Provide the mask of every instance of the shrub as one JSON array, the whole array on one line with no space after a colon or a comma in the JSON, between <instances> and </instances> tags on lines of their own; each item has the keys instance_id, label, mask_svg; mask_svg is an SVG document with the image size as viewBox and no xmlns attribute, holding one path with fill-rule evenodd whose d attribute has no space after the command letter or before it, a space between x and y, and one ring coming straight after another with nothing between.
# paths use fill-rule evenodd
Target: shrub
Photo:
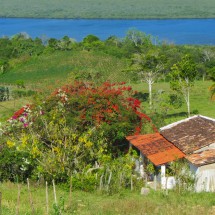
<instances>
[{"instance_id":1,"label":"shrub","mask_svg":"<svg viewBox=\"0 0 215 215\"><path fill-rule=\"evenodd\" d=\"M72 175L82 174L82 179L82 183L75 186L80 187L92 180L93 181L94 175L83 175L82 173L84 169L92 168L95 162L106 166L111 169L112 164L108 166L104 160L104 156L109 156L113 159L118 158L120 150L125 150L125 136L141 132L141 127L146 121L150 121L149 117L139 111L140 107L140 101L132 97L133 93L131 87L123 85L124 83L117 84L105 83L100 86L95 86L90 83L77 82L70 85L63 86L55 91L47 98L43 98L42 101L30 106L25 107L16 112L12 118L8 121L7 139L7 143L17 148L21 148L39 162L38 167L36 171L44 176L48 180L54 179L58 182L66 182L68 178ZM116 172L120 169L119 164L116 169L111 171ZM87 190L91 190L93 185L89 184ZM129 171L133 171L130 167Z\"/></svg>"},{"instance_id":2,"label":"shrub","mask_svg":"<svg viewBox=\"0 0 215 215\"><path fill-rule=\"evenodd\" d=\"M7 87L0 86L0 102L3 101L9 100L9 88Z\"/></svg>"},{"instance_id":3,"label":"shrub","mask_svg":"<svg viewBox=\"0 0 215 215\"><path fill-rule=\"evenodd\" d=\"M0 152L0 179L1 181L5 181L9 180L14 182L19 181L24 181L31 176L32 172L35 167L35 163L31 158L28 152L24 152L19 150L14 147L3 146Z\"/></svg>"}]
</instances>

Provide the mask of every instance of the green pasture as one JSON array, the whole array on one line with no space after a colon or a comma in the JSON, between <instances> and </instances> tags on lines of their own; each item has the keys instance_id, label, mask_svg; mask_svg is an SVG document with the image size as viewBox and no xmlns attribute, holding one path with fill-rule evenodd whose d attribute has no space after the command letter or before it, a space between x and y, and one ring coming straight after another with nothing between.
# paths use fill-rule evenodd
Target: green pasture
<instances>
[{"instance_id":1,"label":"green pasture","mask_svg":"<svg viewBox=\"0 0 215 215\"><path fill-rule=\"evenodd\" d=\"M62 186L56 186L57 208L53 206L55 204L52 184L48 188L48 194L47 196L45 186L30 182L30 193L26 184L19 184L20 189L19 202L18 199L18 184L8 183L0 183L0 189L2 196L1 209L3 215L12 215L17 214L17 209L20 215L32 214L32 209L35 215L47 214L47 205L48 207L48 214L60 214L97 215L125 215L123 214L132 215L143 215L147 214L154 215L182 215L180 214L189 215L203 214L206 215L213 215L215 211L215 202L213 193L192 193L178 194L171 191L167 195L162 191L152 191L146 196L140 195L140 192L133 192L126 190L114 195L108 195L97 192L90 193L79 191L72 191L71 196L68 190L63 189ZM48 204L46 203L47 199L48 196ZM61 213L58 212L60 208Z\"/></svg>"},{"instance_id":2,"label":"green pasture","mask_svg":"<svg viewBox=\"0 0 215 215\"><path fill-rule=\"evenodd\" d=\"M143 94L148 94L148 87L146 83L133 83L131 74L127 72L122 71L127 67L128 63L125 59L121 59L97 52L79 51L75 52L69 51L67 52L56 52L27 59L16 59L11 61L12 69L0 76L0 85L11 86L13 88L17 80L22 80L24 83L27 89L36 90L42 92L51 91L55 88L67 83L71 82L75 75L82 76L88 74L92 76L90 80L96 82L98 81L103 82L108 80L112 82L120 82L124 81L133 87L133 89ZM191 98L191 111L195 114L199 114L215 118L215 102L211 101L210 96L209 88L212 84L212 81L196 81L191 91L190 100ZM0 119L5 119L21 106L26 104L26 99L22 98L14 101L6 101L0 103ZM186 112L187 111L185 103L178 109L172 109L168 111L165 124L187 117ZM168 82L158 82L153 85L153 98L156 98L156 94L161 91L168 93L172 92ZM148 100L142 100L143 111L149 114ZM157 112L159 112L159 106L155 99L154 105ZM31 99L28 97L27 101Z\"/></svg>"},{"instance_id":3,"label":"green pasture","mask_svg":"<svg viewBox=\"0 0 215 215\"><path fill-rule=\"evenodd\" d=\"M104 54L85 51L75 52L70 51L66 52L56 52L31 58L28 60L18 60L16 59L9 63L12 65L12 69L6 73L0 76L0 83L10 84L14 84L18 80L23 80L25 84L30 85L44 85L46 87L56 81L68 80L72 75L73 72L77 72L81 74L84 72L92 73L92 78L95 73L102 74L103 81L109 80L111 81L124 80L126 79L122 77L126 75L121 72L126 65L126 61Z\"/></svg>"},{"instance_id":4,"label":"green pasture","mask_svg":"<svg viewBox=\"0 0 215 215\"><path fill-rule=\"evenodd\" d=\"M202 1L198 0L110 0L106 1L96 0L52 0L51 2L47 0L21 0L17 1L9 0L0 0L0 17L23 17L42 18L40 17L49 18L100 18L129 19L172 18L215 18L215 2L212 0L206 0Z\"/></svg>"},{"instance_id":5,"label":"green pasture","mask_svg":"<svg viewBox=\"0 0 215 215\"><path fill-rule=\"evenodd\" d=\"M210 117L215 118L215 101L212 101L209 89L213 82L211 81L196 81L194 84L193 88L191 89L190 100L191 112L195 112L191 115L199 114ZM187 108L185 103L183 99L183 106L178 109L173 109L167 112L167 116L166 120L163 124L168 124L187 117ZM165 93L173 93L173 92L170 88L170 84L166 82L158 82L153 85L153 96L155 99L157 92L162 91ZM140 92L147 93L148 87L149 86L145 83L142 83L138 84L133 84L133 89L134 89ZM143 101L142 105L143 107L143 111L150 112L148 105L148 101ZM159 112L159 105L154 100L154 105L158 112Z\"/></svg>"}]
</instances>

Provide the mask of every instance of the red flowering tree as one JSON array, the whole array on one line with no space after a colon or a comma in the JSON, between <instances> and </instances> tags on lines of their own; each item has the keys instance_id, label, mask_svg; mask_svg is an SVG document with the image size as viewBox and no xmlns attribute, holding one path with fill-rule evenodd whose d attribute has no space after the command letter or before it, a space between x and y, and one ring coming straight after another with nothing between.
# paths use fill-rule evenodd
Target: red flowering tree
<instances>
[{"instance_id":1,"label":"red flowering tree","mask_svg":"<svg viewBox=\"0 0 215 215\"><path fill-rule=\"evenodd\" d=\"M123 139L125 135L138 134L141 132L142 124L151 121L148 116L140 112L140 106L141 102L137 99L133 97L135 93L130 86L126 86L124 82L116 84L112 84L108 82L103 83L101 86L95 86L90 83L77 82L71 85L66 85L58 89L47 99L42 108L45 113L50 113L60 106L64 109L64 112L59 112L60 116L56 117L56 121L63 113L66 117L67 123L78 131L83 132L91 127L98 129L104 126L115 132L114 136L112 132L111 140L116 140Z\"/></svg>"},{"instance_id":2,"label":"red flowering tree","mask_svg":"<svg viewBox=\"0 0 215 215\"><path fill-rule=\"evenodd\" d=\"M124 84L126 83L114 84L106 82L100 86L95 86L90 83L77 82L70 85L66 85L58 89L47 98L36 104L21 109L15 113L13 117L9 120L10 124L15 125L17 121L21 132L14 134L8 137L8 145L29 151L32 157L37 159L40 171L54 176L62 178L71 174L71 171L81 172L87 165L92 165L96 162L100 162L101 158L104 154L115 153L123 143L126 135L140 134L143 123L150 122L150 118L144 114L140 112L140 101L133 97L134 93L131 87Z\"/></svg>"}]
</instances>

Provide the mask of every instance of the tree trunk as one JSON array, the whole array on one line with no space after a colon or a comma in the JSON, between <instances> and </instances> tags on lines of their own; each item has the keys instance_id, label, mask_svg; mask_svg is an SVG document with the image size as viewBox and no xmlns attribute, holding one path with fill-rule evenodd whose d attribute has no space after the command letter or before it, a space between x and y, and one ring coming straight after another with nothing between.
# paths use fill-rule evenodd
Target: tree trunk
<instances>
[{"instance_id":1,"label":"tree trunk","mask_svg":"<svg viewBox=\"0 0 215 215\"><path fill-rule=\"evenodd\" d=\"M149 106L151 110L152 107L152 82L150 81L148 82L149 92Z\"/></svg>"},{"instance_id":2,"label":"tree trunk","mask_svg":"<svg viewBox=\"0 0 215 215\"><path fill-rule=\"evenodd\" d=\"M188 113L188 117L190 117L190 91L188 87L187 96L187 105Z\"/></svg>"}]
</instances>

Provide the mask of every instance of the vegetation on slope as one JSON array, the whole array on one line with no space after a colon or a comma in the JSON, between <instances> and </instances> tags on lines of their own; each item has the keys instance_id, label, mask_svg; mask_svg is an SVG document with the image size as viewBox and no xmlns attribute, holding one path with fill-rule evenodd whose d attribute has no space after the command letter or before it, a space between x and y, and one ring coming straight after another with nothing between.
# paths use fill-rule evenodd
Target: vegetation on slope
<instances>
[{"instance_id":1,"label":"vegetation on slope","mask_svg":"<svg viewBox=\"0 0 215 215\"><path fill-rule=\"evenodd\" d=\"M6 1L4 0L0 0L0 17L32 17L39 18L43 17L48 18L116 18L114 19L123 18L127 19L158 18L215 18L215 4L213 0L198 1L194 0L124 0L110 0L106 1L96 0L61 0L63 1L52 0L51 4L49 0L22 0L16 1L10 0Z\"/></svg>"},{"instance_id":2,"label":"vegetation on slope","mask_svg":"<svg viewBox=\"0 0 215 215\"><path fill-rule=\"evenodd\" d=\"M80 42L76 42L70 38L66 36L59 40L52 38L45 41L39 38L33 40L24 34L19 34L11 38L0 38L0 82L2 86L8 87L12 93L10 96L14 99L33 94L39 90L40 92L50 90L72 80L79 80L92 81L98 84L106 81L115 82L127 82L139 90L143 95L142 101L146 110L148 106L148 88L144 83L147 75L151 67L155 67L157 63L159 68L155 68L155 77L152 90L153 94L153 108L149 112L153 111L166 117L164 121L171 116L182 117L186 116L185 108L184 104L180 109L176 110L177 105L170 105L170 99L177 98L173 94L169 87L171 69L173 65L178 63L183 56L187 54L191 57L196 66L197 72L194 78L197 82L194 86L191 98L191 108L192 114L198 113L214 117L214 104L210 100L209 88L214 83L203 80L213 79L214 75L215 61L214 47L204 46L183 46L169 45L161 42L157 42L158 45L153 45L151 36L135 30L130 30L124 39L120 39L114 36L110 36L107 40L102 41L97 37L93 35L89 35ZM20 102L15 102L3 100L0 107L2 111L0 116L6 118L11 112ZM156 60L153 63L151 59L154 55ZM196 100L197 96L203 98ZM174 115L174 111L179 113ZM6 117L4 113L9 113ZM144 61L145 57L148 60Z\"/></svg>"}]
</instances>

